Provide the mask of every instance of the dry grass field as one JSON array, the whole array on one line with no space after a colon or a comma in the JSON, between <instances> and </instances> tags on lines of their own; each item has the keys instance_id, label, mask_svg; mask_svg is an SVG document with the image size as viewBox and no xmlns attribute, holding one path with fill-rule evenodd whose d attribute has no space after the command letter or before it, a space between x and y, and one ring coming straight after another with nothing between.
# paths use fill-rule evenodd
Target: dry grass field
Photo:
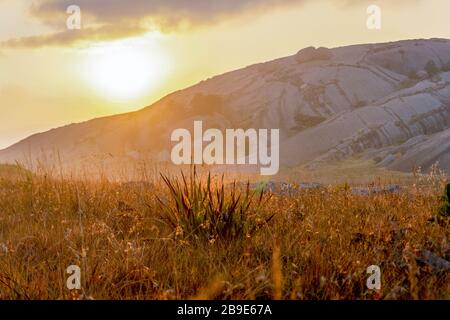
<instances>
[{"instance_id":1,"label":"dry grass field","mask_svg":"<svg viewBox=\"0 0 450 320\"><path fill-rule=\"evenodd\" d=\"M252 191L243 184L222 183L221 177L189 172L183 178L179 173L132 183L115 182L104 179L93 181L52 177L49 173L32 174L16 167L3 167L0 177L0 299L450 299L450 275L444 261L449 259L450 237L449 217L439 213L445 181L441 175L418 175L413 184L403 188L401 193L382 193L366 196L354 195L347 184L325 186L317 189L297 190L289 193ZM366 268L377 264L382 270L382 285L380 291L368 290ZM74 264L80 266L82 290L68 291L66 268Z\"/></svg>"}]
</instances>

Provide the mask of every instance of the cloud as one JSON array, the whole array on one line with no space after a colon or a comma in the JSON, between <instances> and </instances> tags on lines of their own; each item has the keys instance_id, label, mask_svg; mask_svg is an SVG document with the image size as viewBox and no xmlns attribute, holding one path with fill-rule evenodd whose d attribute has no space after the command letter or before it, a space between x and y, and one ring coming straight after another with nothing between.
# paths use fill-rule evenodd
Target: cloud
<instances>
[{"instance_id":1,"label":"cloud","mask_svg":"<svg viewBox=\"0 0 450 320\"><path fill-rule=\"evenodd\" d=\"M154 28L167 32L177 30L181 28L193 28L213 24L231 16L235 16L245 13L258 13L282 6L292 6L313 0L135 0L131 1L123 0L35 0L30 7L30 16L51 27L56 31L51 34L14 39L4 41L0 46L13 48L24 47L57 46L65 46L82 41L114 40L142 34ZM65 26L68 15L66 11L68 7L75 4L81 8L83 26L82 30L67 30ZM360 0L326 0L331 3L351 5L362 2ZM419 0L399 0L399 2L411 2Z\"/></svg>"},{"instance_id":2,"label":"cloud","mask_svg":"<svg viewBox=\"0 0 450 320\"><path fill-rule=\"evenodd\" d=\"M0 47L13 48L21 48L49 46L65 46L84 41L107 41L140 35L154 28L167 32L177 30L181 28L193 28L215 23L226 17L233 16L248 12L265 10L282 5L292 5L306 0L135 0L131 1L117 0L36 0L30 7L29 16L52 28L54 32L49 34L10 39L0 43ZM67 8L75 4L81 8L82 20L82 30L66 30Z\"/></svg>"},{"instance_id":3,"label":"cloud","mask_svg":"<svg viewBox=\"0 0 450 320\"><path fill-rule=\"evenodd\" d=\"M149 30L137 24L129 24L125 26L113 25L106 25L98 27L87 28L79 30L65 30L43 35L15 38L0 42L0 47L13 49L26 48L34 48L48 46L60 46L71 45L78 42L85 41L110 41L134 36L146 33Z\"/></svg>"},{"instance_id":4,"label":"cloud","mask_svg":"<svg viewBox=\"0 0 450 320\"><path fill-rule=\"evenodd\" d=\"M139 19L154 18L158 20L164 20L176 27L178 18L188 20L194 24L214 21L217 17L231 15L252 9L270 8L274 6L298 3L305 0L135 0L131 1L117 0L42 0L33 6L33 13L36 15L48 16L50 14L58 14L65 11L68 6L74 4L78 5L84 13L96 17L98 21L111 23L131 19Z\"/></svg>"}]
</instances>

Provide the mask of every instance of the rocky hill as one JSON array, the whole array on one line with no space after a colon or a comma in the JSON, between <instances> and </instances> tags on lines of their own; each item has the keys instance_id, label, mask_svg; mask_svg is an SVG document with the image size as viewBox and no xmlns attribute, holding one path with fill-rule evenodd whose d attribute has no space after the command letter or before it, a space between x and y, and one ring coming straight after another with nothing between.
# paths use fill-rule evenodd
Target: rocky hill
<instances>
[{"instance_id":1,"label":"rocky hill","mask_svg":"<svg viewBox=\"0 0 450 320\"><path fill-rule=\"evenodd\" d=\"M301 50L296 55L254 65L209 79L189 88L170 94L155 104L136 112L96 119L83 123L70 125L32 136L0 152L0 163L39 157L51 162L57 160L69 167L92 165L108 166L139 159L152 159L156 161L169 161L171 131L177 128L192 128L192 120L201 119L210 128L279 128L281 137L281 164L285 166L314 166L333 161L358 157L374 160L379 166L395 170L410 171L418 165L425 169L438 161L443 169L450 173L450 40L442 39L411 40L379 44L356 45L332 49L311 47Z\"/></svg>"}]
</instances>

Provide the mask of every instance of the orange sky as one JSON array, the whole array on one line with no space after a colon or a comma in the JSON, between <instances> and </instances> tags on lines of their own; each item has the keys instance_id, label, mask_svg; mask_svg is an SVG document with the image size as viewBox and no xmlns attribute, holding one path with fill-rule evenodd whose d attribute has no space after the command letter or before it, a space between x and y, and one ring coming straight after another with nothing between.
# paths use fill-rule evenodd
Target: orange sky
<instances>
[{"instance_id":1,"label":"orange sky","mask_svg":"<svg viewBox=\"0 0 450 320\"><path fill-rule=\"evenodd\" d=\"M184 0L121 1L117 0L34 0L0 0L0 148L5 147L31 134L51 128L100 116L136 110L148 105L172 91L184 88L208 77L248 65L294 54L301 48L312 45L332 47L360 43L370 43L404 39L437 37L450 38L450 0L400 0L396 1L334 0L218 0L214 6L206 0L191 2ZM68 4L79 4L82 14L82 30L66 30L65 22L68 16L65 10ZM367 15L366 10L369 4L378 4L382 10L382 30L368 30L366 26Z\"/></svg>"}]
</instances>

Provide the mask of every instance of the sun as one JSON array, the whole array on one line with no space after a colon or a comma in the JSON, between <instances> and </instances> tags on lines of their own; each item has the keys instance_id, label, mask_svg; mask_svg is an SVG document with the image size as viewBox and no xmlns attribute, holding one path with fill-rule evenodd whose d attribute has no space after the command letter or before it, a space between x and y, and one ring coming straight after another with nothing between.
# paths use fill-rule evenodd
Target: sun
<instances>
[{"instance_id":1,"label":"sun","mask_svg":"<svg viewBox=\"0 0 450 320\"><path fill-rule=\"evenodd\" d=\"M160 84L167 68L167 58L158 50L151 50L132 47L134 46L117 46L94 51L89 60L87 71L89 80L95 88L112 99L137 99L144 95L149 93L154 87Z\"/></svg>"}]
</instances>

